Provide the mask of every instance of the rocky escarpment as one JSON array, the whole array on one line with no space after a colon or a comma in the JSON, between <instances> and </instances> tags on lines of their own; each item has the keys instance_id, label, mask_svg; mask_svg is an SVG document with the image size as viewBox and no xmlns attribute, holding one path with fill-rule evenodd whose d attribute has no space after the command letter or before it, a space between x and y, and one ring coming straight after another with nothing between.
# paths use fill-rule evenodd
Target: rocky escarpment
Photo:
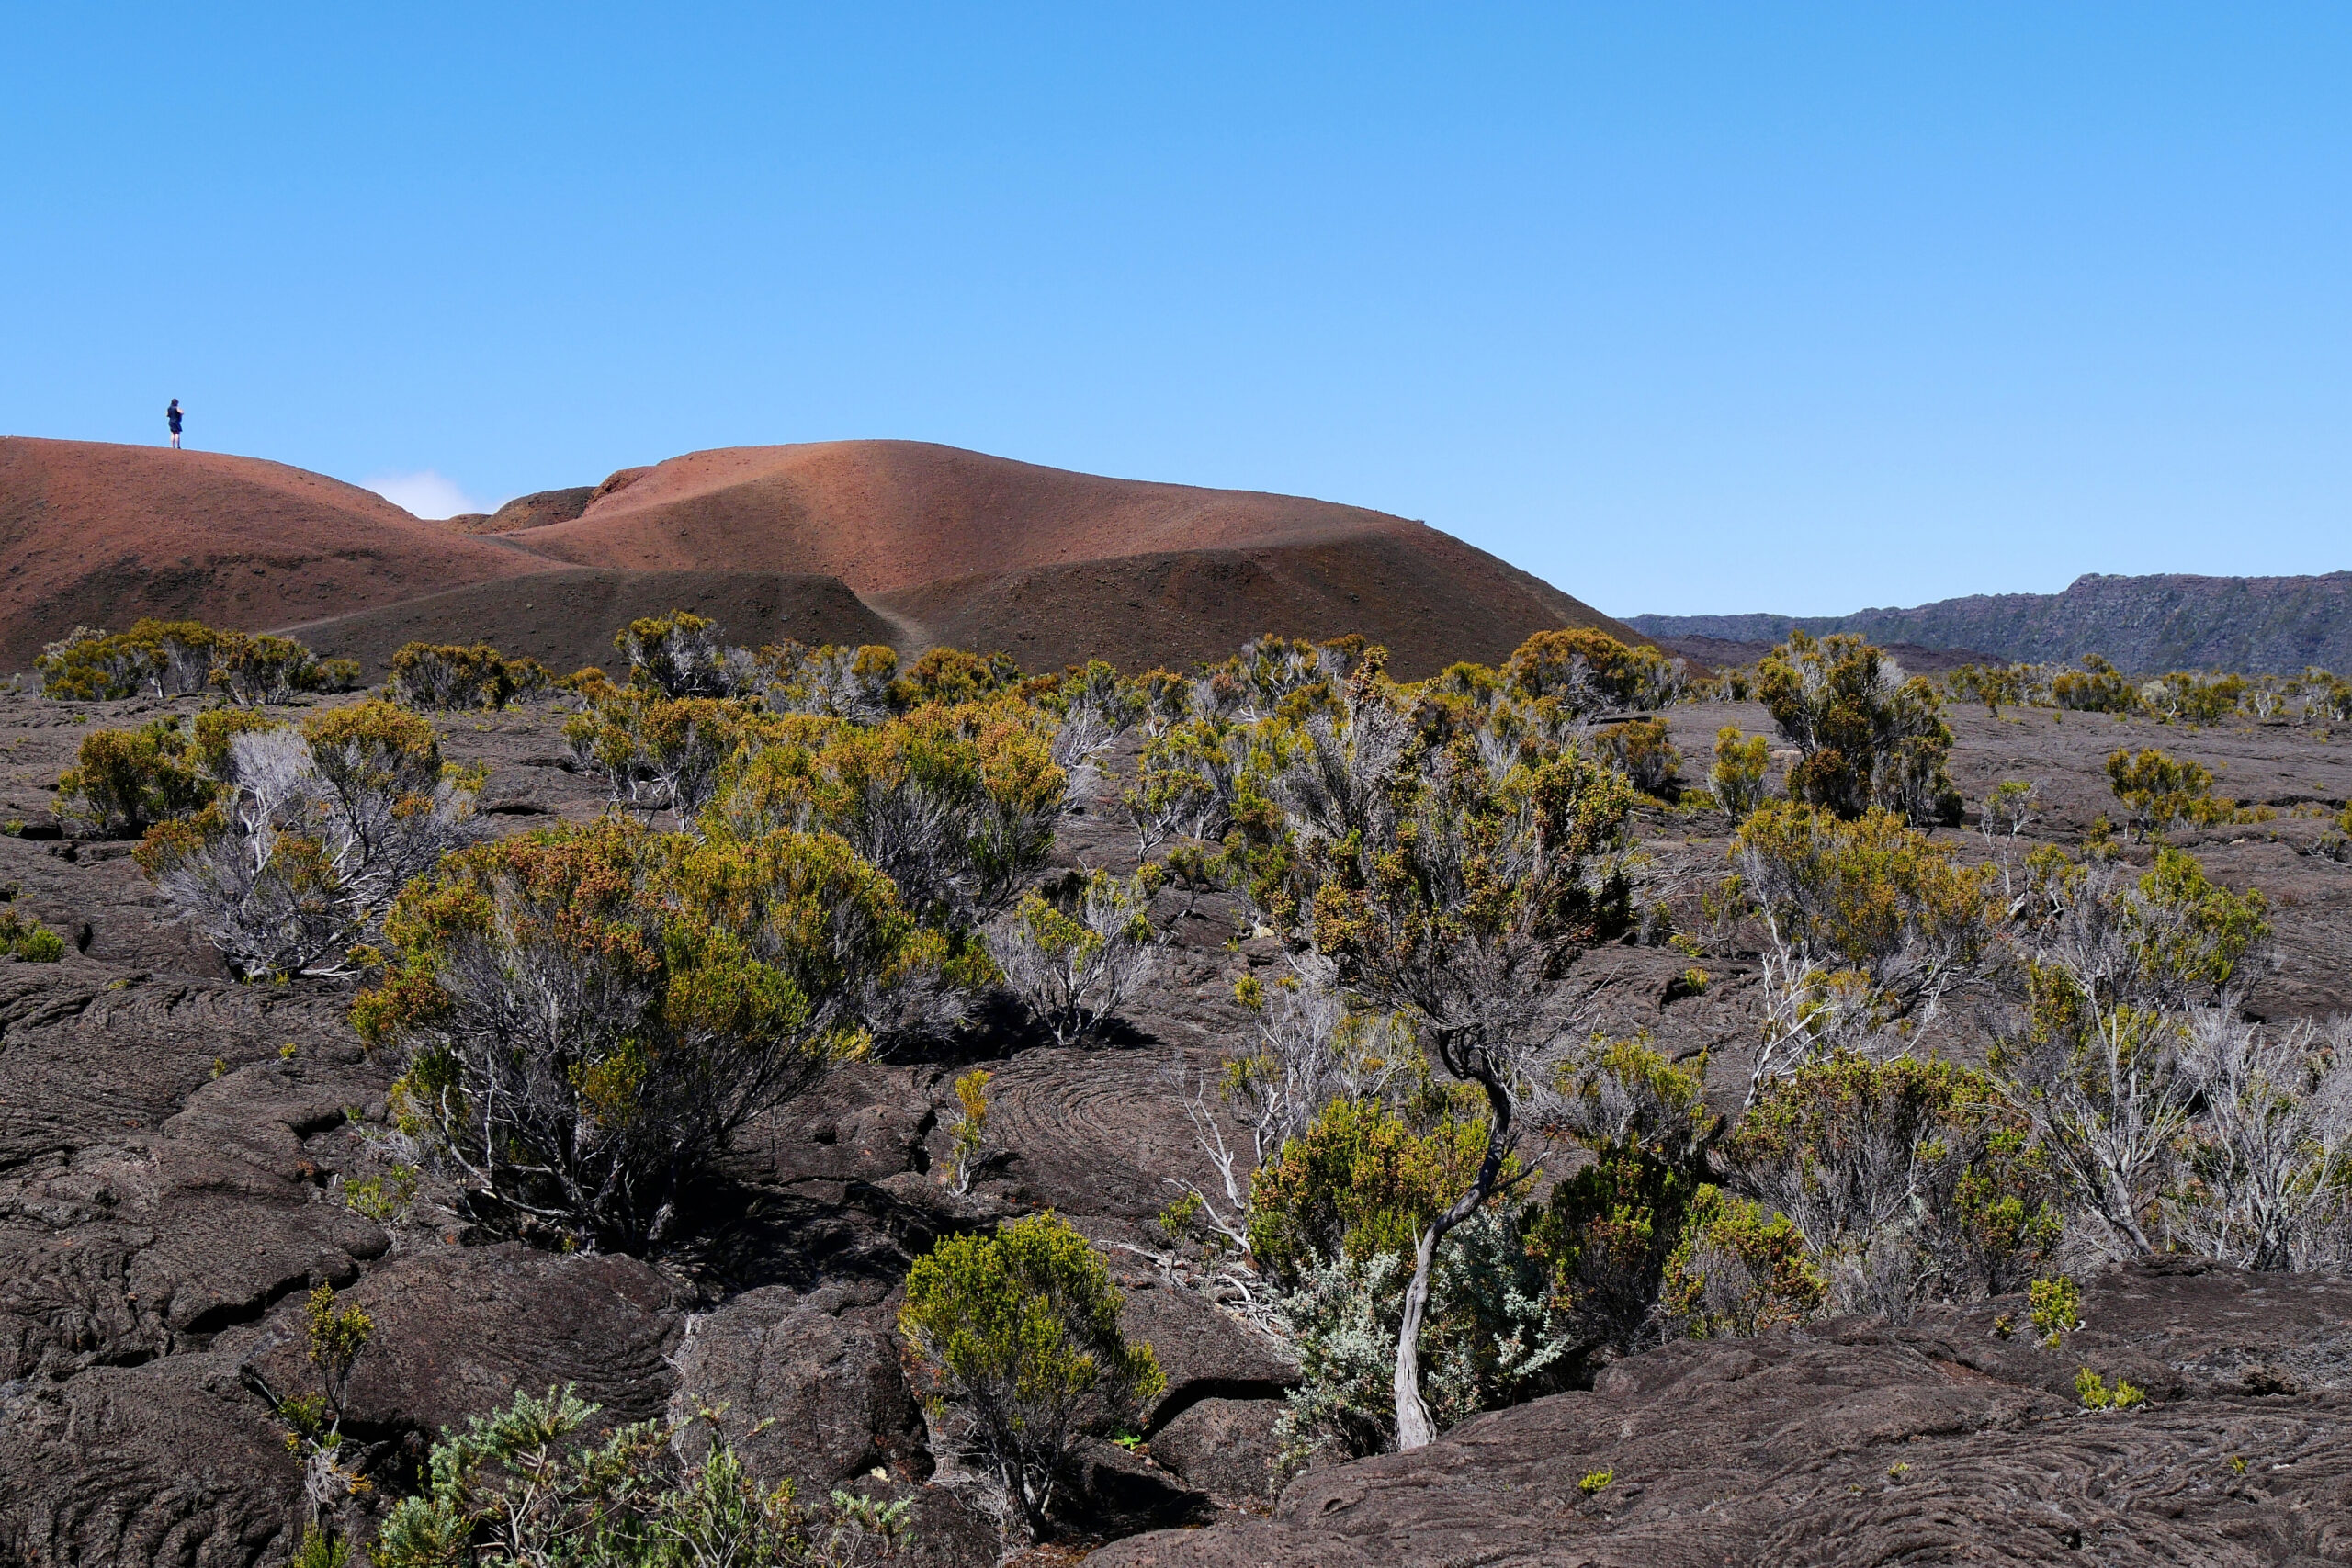
<instances>
[{"instance_id":1,"label":"rocky escarpment","mask_svg":"<svg viewBox=\"0 0 2352 1568\"><path fill-rule=\"evenodd\" d=\"M1795 617L1766 614L1723 615L1635 615L1626 623L1656 639L1710 638L1732 643L1770 644L1797 627L1814 634L1853 633L1881 644L1908 642L1933 650L1962 649L2009 661L2070 661L2096 652L2131 672L2206 668L2290 675L2314 665L2338 671L2352 669L2352 571L2312 576L2279 577L2126 576L2086 574L2058 594L1971 595L1908 608L1869 609L1840 616Z\"/></svg>"}]
</instances>

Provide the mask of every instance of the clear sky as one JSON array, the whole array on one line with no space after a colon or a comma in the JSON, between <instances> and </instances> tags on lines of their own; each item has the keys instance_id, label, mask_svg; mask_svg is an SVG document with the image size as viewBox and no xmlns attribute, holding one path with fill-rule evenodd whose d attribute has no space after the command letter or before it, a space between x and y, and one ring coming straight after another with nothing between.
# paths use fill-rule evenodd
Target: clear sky
<instances>
[{"instance_id":1,"label":"clear sky","mask_svg":"<svg viewBox=\"0 0 2352 1568\"><path fill-rule=\"evenodd\" d=\"M167 397L187 404L190 441L379 484L428 512L482 505L701 446L857 436L924 438L1096 473L1308 493L1428 519L1612 612L1840 611L1974 592L2058 589L2080 571L2304 572L2352 567L2352 6L2323 5L1158 6L0 6L0 433L155 442Z\"/></svg>"}]
</instances>

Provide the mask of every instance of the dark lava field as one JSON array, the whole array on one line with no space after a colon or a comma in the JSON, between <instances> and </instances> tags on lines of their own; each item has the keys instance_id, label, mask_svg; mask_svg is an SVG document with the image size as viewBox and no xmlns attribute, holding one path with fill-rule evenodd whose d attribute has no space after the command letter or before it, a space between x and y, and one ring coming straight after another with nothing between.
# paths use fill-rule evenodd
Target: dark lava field
<instances>
[{"instance_id":1,"label":"dark lava field","mask_svg":"<svg viewBox=\"0 0 2352 1568\"><path fill-rule=\"evenodd\" d=\"M1172 1179L1209 1180L1183 1106L1240 1034L1232 983L1275 954L1235 934L1227 901L1161 894L1159 975L1103 1044L1057 1050L1006 1005L950 1055L847 1067L754 1129L679 1243L657 1260L538 1251L471 1233L428 1185L401 1215L379 1224L346 1202L347 1184L379 1174L389 1069L368 1057L345 1020L349 984L241 985L170 920L124 844L61 837L52 785L92 726L130 727L177 703L68 704L0 694L0 887L68 942L60 964L0 961L0 1563L233 1567L287 1560L300 1517L300 1480L263 1392L300 1381L301 1294L330 1281L377 1324L352 1385L350 1431L419 1457L433 1433L526 1391L571 1382L616 1421L717 1405L761 1478L913 1497L919 1561L985 1565L1001 1554L993 1530L941 1483L899 1360L893 1316L909 1263L944 1232L1051 1207L1102 1245L1125 1293L1125 1328L1155 1346L1169 1385L1146 1413L1141 1449L1090 1449L1081 1480L1103 1564L1634 1564L2030 1562L2307 1563L2352 1562L2352 1282L2180 1265L2118 1270L2085 1282L2085 1327L2061 1353L1993 1334L1998 1304L1923 1309L1908 1325L1838 1318L1746 1340L1674 1343L1604 1367L1593 1386L1471 1420L1424 1450L1312 1470L1269 1496L1272 1425L1292 1371L1278 1348L1145 1254ZM2268 895L2276 948L2245 1007L2271 1021L2352 1012L2352 868L2312 852L2331 811L2352 795L2352 737L2248 720L2199 729L2031 708L2000 716L1954 705L1952 775L1972 806L2000 779L2038 780L2046 813L2027 836L2071 843L2111 801L2102 762L2115 747L2156 745L2214 768L2222 793L2274 809L2272 821L2177 835L2218 880ZM1668 989L1690 959L1669 948L1619 944L1583 954L1569 977L1591 1026L1709 1055L1711 1093L1736 1105L1757 1033L1753 961L1709 948L1703 995ZM604 802L558 734L573 698L438 719L447 758L490 765L481 807L502 831L594 816ZM1724 869L1724 816L1645 807L1648 896L1686 910ZM957 1073L989 1066L997 1161L969 1198L942 1181ZM1057 849L1061 864L1131 864L1133 837L1108 814L1118 781L1089 775ZM1693 773L1724 724L1770 732L1759 706L1700 703L1666 715ZM2132 1413L2084 1411L2074 1381L2086 1360L2141 1383L2151 1402ZM1936 1050L1981 1058L1984 1021L1966 995L1943 1011ZM1614 1483L1588 1496L1577 1478L1605 1467ZM1967 828L1940 830L1980 857L1986 844Z\"/></svg>"}]
</instances>

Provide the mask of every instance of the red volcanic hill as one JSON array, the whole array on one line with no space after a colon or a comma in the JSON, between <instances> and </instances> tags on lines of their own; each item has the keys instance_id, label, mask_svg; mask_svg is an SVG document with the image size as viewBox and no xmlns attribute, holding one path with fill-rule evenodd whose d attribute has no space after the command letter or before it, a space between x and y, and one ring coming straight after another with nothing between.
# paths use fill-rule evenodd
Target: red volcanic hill
<instances>
[{"instance_id":1,"label":"red volcanic hill","mask_svg":"<svg viewBox=\"0 0 2352 1568\"><path fill-rule=\"evenodd\" d=\"M40 648L80 623L119 630L142 615L193 618L253 631L365 609L486 580L547 568L547 563L499 540L456 537L368 491L286 465L216 453L28 438L0 439L0 669L27 669Z\"/></svg>"},{"instance_id":2,"label":"red volcanic hill","mask_svg":"<svg viewBox=\"0 0 2352 1568\"><path fill-rule=\"evenodd\" d=\"M1128 669L1218 657L1261 631L1323 637L1355 631L1390 646L1399 675L1423 676L1459 658L1497 662L1533 631L1565 626L1600 626L1631 642L1646 639L1529 574L1416 521L1313 499L1095 477L911 441L854 441L702 451L612 476L577 518L503 536L538 553L577 564L642 570L729 567L837 577L904 628L911 641L1008 649L1034 668L1099 656Z\"/></svg>"},{"instance_id":3,"label":"red volcanic hill","mask_svg":"<svg viewBox=\"0 0 2352 1568\"><path fill-rule=\"evenodd\" d=\"M1218 658L1262 631L1321 638L1354 631L1390 646L1396 673L1418 678L1460 658L1496 663L1535 630L1594 625L1633 642L1645 639L1546 583L1426 525L1360 508L1295 497L1099 478L914 442L857 441L705 451L614 474L601 485L521 498L492 516L424 523L369 491L274 463L157 448L0 439L0 604L7 613L0 665L17 668L76 623L120 627L141 615L185 615L246 628L298 627L313 647L378 664L407 637L493 640L566 669L609 645L605 617L649 613L662 596L685 594L743 641L882 637L907 652L941 643L1011 652L1033 669L1099 656L1128 670Z\"/></svg>"}]
</instances>

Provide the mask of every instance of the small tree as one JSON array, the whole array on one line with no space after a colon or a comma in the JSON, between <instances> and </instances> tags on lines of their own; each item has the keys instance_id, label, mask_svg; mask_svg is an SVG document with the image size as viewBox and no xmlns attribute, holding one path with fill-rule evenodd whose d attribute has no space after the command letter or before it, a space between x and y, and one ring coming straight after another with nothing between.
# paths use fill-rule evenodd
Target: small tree
<instances>
[{"instance_id":1,"label":"small tree","mask_svg":"<svg viewBox=\"0 0 2352 1568\"><path fill-rule=\"evenodd\" d=\"M1001 1493L1013 1521L1034 1536L1044 1534L1073 1449L1089 1427L1127 1418L1137 1404L1163 1391L1166 1382L1148 1344L1129 1344L1118 1325L1118 1299L1101 1260L1084 1236L1048 1213L1003 1224L993 1235L950 1236L914 1264L899 1321L936 1436L947 1449L985 1471Z\"/></svg>"},{"instance_id":2,"label":"small tree","mask_svg":"<svg viewBox=\"0 0 2352 1568\"><path fill-rule=\"evenodd\" d=\"M1790 796L1851 818L1874 807L1894 812L1914 825L1958 822L1962 806L1945 770L1952 735L1941 716L1941 700L1926 680L1905 677L1902 668L1880 649L1854 637L1838 635L1817 641L1802 631L1792 631L1789 640L1758 664L1758 694L1784 737L1802 753L1788 780Z\"/></svg>"},{"instance_id":3,"label":"small tree","mask_svg":"<svg viewBox=\"0 0 2352 1568\"><path fill-rule=\"evenodd\" d=\"M224 737L221 792L201 812L151 828L136 856L167 901L243 974L351 974L358 962L349 950L382 916L399 889L449 851L479 836L471 807L481 775L443 766L432 726L385 703L373 701L323 711L293 727L254 729Z\"/></svg>"},{"instance_id":4,"label":"small tree","mask_svg":"<svg viewBox=\"0 0 2352 1568\"><path fill-rule=\"evenodd\" d=\"M741 1126L868 1045L860 1012L875 987L888 987L918 950L914 929L887 880L834 837L782 831L753 841L706 845L609 818L473 848L403 892L386 931L397 957L383 982L356 998L353 1020L368 1043L394 1050L406 1069L396 1089L406 1131L426 1137L458 1169L487 1217L633 1251L663 1238L684 1185L707 1168Z\"/></svg>"},{"instance_id":5,"label":"small tree","mask_svg":"<svg viewBox=\"0 0 2352 1568\"><path fill-rule=\"evenodd\" d=\"M968 1193L982 1162L989 1107L985 1092L994 1074L977 1068L956 1079L953 1089L964 1114L950 1127L952 1188L958 1195Z\"/></svg>"},{"instance_id":6,"label":"small tree","mask_svg":"<svg viewBox=\"0 0 2352 1568\"><path fill-rule=\"evenodd\" d=\"M1098 868L1058 901L1032 891L1005 919L986 931L987 944L1009 988L1024 1001L1059 1045L1078 1044L1093 1035L1157 967L1159 952L1148 908L1158 882L1156 868L1148 867L1124 879Z\"/></svg>"},{"instance_id":7,"label":"small tree","mask_svg":"<svg viewBox=\"0 0 2352 1568\"><path fill-rule=\"evenodd\" d=\"M313 1551L339 1548L347 1558L348 1545L326 1521L342 1511L351 1498L369 1488L359 1465L346 1461L342 1423L346 1416L350 1379L360 1357L374 1335L374 1321L361 1307L338 1305L334 1288L322 1283L311 1292L303 1303L302 1321L306 1355L317 1393L279 1396L249 1372L288 1427L287 1445L302 1467L309 1534L320 1543Z\"/></svg>"},{"instance_id":8,"label":"small tree","mask_svg":"<svg viewBox=\"0 0 2352 1568\"><path fill-rule=\"evenodd\" d=\"M1412 1014L1436 1064L1453 1079L1476 1085L1488 1102L1487 1150L1475 1179L1421 1229L1399 1324L1395 1390L1400 1447L1422 1447L1436 1434L1420 1390L1419 1342L1439 1244L1493 1197L1517 1139L1517 1111L1535 1059L1553 1036L1544 1006L1557 965L1575 942L1592 941L1625 919L1625 885L1618 858L1634 795L1622 775L1573 749L1521 759L1516 745L1482 745L1478 730L1458 731L1442 751L1424 749L1393 690L1362 671L1304 723L1277 719L1259 744L1264 768L1249 807L1250 895L1273 927L1335 961L1340 981L1382 1010ZM1492 722L1471 710L1464 719L1475 727Z\"/></svg>"}]
</instances>

